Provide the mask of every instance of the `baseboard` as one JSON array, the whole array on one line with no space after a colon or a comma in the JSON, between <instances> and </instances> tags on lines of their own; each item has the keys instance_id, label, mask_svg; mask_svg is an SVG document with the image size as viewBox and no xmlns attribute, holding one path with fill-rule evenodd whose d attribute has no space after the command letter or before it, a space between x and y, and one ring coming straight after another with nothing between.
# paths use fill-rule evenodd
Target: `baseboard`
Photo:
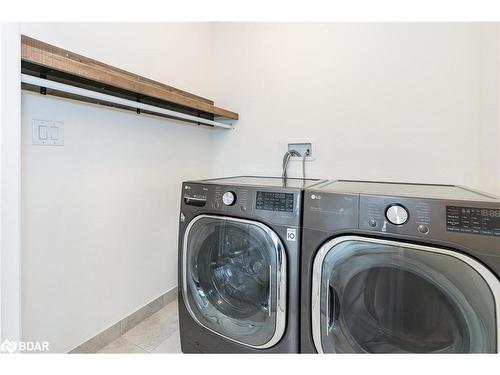
<instances>
[{"instance_id":1,"label":"baseboard","mask_svg":"<svg viewBox=\"0 0 500 375\"><path fill-rule=\"evenodd\" d=\"M178 288L174 287L165 293L131 314L96 335L78 346L69 352L71 354L95 353L122 335L129 330L133 328L141 322L155 313L168 304L172 302L177 298Z\"/></svg>"}]
</instances>

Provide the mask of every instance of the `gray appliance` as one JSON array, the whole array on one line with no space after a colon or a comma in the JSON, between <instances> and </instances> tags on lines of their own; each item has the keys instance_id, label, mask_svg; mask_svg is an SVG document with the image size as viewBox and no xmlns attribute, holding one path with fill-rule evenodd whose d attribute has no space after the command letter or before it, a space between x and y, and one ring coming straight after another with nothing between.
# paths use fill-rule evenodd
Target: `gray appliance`
<instances>
[{"instance_id":1,"label":"gray appliance","mask_svg":"<svg viewBox=\"0 0 500 375\"><path fill-rule=\"evenodd\" d=\"M301 351L307 353L451 353L490 353L499 351L500 281L500 202L491 196L457 186L352 181L333 181L308 189L304 194L304 213L302 243L301 336Z\"/></svg>"},{"instance_id":2,"label":"gray appliance","mask_svg":"<svg viewBox=\"0 0 500 375\"><path fill-rule=\"evenodd\" d=\"M243 177L184 182L182 186L179 238L179 312L181 347L184 353L206 352L210 353L281 352L293 353L299 351L299 308L300 225L302 218L302 190L319 182L318 180L286 179L267 177Z\"/></svg>"}]
</instances>

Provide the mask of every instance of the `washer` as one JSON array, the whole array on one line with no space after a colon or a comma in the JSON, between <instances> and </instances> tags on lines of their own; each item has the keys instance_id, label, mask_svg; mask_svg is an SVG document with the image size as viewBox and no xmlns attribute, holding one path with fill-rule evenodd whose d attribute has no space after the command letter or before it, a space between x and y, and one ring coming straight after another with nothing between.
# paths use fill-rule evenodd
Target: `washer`
<instances>
[{"instance_id":1,"label":"washer","mask_svg":"<svg viewBox=\"0 0 500 375\"><path fill-rule=\"evenodd\" d=\"M179 241L179 311L181 346L183 353L205 352L212 353L278 352L293 353L299 352L299 291L300 241L302 213L302 190L315 184L319 180L286 179L267 177L242 176L220 179L184 182L182 188Z\"/></svg>"},{"instance_id":2,"label":"washer","mask_svg":"<svg viewBox=\"0 0 500 375\"><path fill-rule=\"evenodd\" d=\"M340 180L325 183L307 190L304 194L304 212L302 244L301 335L301 351L308 353L490 353L499 352L500 322L500 202L492 196L457 186L355 181Z\"/></svg>"}]
</instances>

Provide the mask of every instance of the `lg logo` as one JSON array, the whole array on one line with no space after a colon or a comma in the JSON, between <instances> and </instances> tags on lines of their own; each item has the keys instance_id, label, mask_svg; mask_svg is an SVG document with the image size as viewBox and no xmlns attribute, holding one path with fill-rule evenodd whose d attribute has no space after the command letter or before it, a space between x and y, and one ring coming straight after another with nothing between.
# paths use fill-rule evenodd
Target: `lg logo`
<instances>
[{"instance_id":1,"label":"lg logo","mask_svg":"<svg viewBox=\"0 0 500 375\"><path fill-rule=\"evenodd\" d=\"M294 228L287 228L287 241L296 241L296 229Z\"/></svg>"}]
</instances>

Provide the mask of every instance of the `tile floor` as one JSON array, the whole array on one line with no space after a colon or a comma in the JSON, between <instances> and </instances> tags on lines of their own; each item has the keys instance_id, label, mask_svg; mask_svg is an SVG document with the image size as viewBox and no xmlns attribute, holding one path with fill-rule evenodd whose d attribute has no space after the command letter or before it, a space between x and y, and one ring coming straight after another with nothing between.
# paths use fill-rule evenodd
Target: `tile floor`
<instances>
[{"instance_id":1,"label":"tile floor","mask_svg":"<svg viewBox=\"0 0 500 375\"><path fill-rule=\"evenodd\" d=\"M177 301L174 301L140 323L117 339L101 349L98 353L181 353L179 330Z\"/></svg>"}]
</instances>

